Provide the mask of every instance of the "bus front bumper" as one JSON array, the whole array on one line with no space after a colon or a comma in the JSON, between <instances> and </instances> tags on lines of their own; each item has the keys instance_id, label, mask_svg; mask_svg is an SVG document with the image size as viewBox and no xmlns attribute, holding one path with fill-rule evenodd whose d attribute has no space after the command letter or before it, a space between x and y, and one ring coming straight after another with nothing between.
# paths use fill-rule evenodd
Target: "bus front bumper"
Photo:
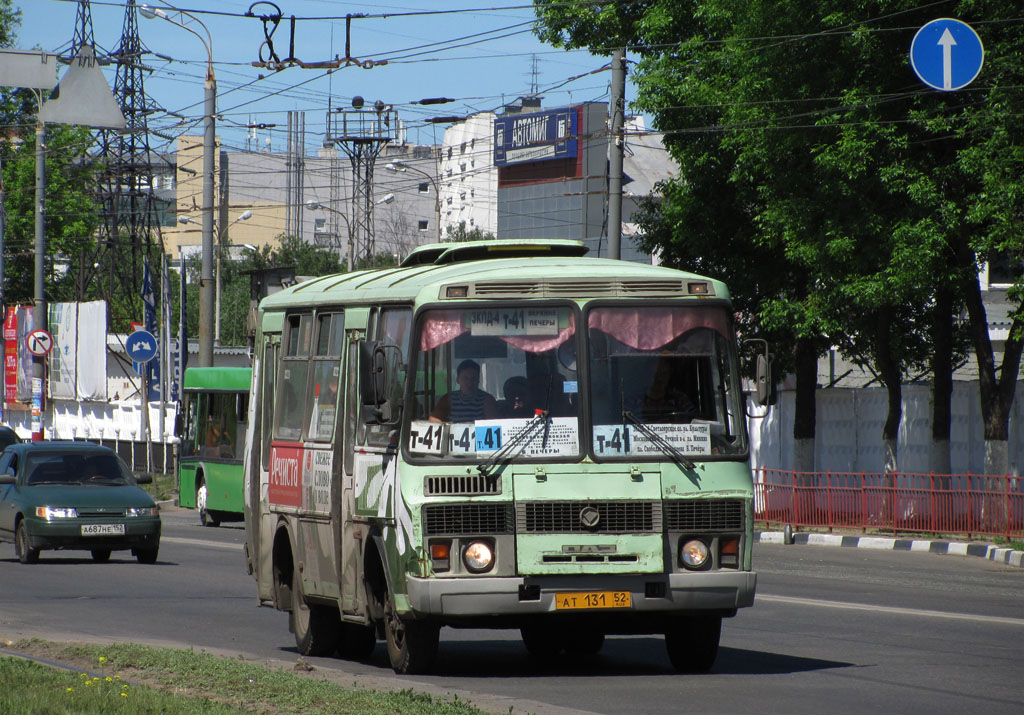
<instances>
[{"instance_id":1,"label":"bus front bumper","mask_svg":"<svg viewBox=\"0 0 1024 715\"><path fill-rule=\"evenodd\" d=\"M756 586L756 572L695 572L664 575L545 576L541 577L455 578L407 578L409 607L417 616L448 618L484 618L498 616L525 617L557 612L556 594L619 591L631 592L629 608L601 610L610 615L619 612L668 615L707 612L727 613L753 605Z\"/></svg>"}]
</instances>

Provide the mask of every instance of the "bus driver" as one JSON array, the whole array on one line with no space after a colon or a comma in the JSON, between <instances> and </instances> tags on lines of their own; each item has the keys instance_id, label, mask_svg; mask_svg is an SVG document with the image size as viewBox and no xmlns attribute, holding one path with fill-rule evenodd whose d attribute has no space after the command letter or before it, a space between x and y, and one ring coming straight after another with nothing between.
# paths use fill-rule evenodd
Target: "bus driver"
<instances>
[{"instance_id":1,"label":"bus driver","mask_svg":"<svg viewBox=\"0 0 1024 715\"><path fill-rule=\"evenodd\" d=\"M480 375L480 365L469 358L459 364L456 371L456 383L460 388L441 397L429 417L430 421L440 422L446 420L455 423L471 422L480 419L494 418L497 413L497 403L492 395L479 389Z\"/></svg>"}]
</instances>

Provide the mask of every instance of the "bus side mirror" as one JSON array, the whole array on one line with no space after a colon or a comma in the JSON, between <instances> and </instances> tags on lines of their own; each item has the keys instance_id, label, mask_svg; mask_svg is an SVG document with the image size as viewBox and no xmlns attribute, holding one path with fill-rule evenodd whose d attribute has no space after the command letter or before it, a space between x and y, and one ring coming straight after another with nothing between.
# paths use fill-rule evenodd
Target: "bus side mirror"
<instances>
[{"instance_id":1,"label":"bus side mirror","mask_svg":"<svg viewBox=\"0 0 1024 715\"><path fill-rule=\"evenodd\" d=\"M755 393L758 404L765 406L774 405L777 398L777 391L773 373L774 369L774 357L768 350L767 342L761 339L749 339L744 341L744 347L756 345L758 350L756 357L755 374Z\"/></svg>"},{"instance_id":2,"label":"bus side mirror","mask_svg":"<svg viewBox=\"0 0 1024 715\"><path fill-rule=\"evenodd\" d=\"M389 367L387 357L387 349L397 349L374 341L366 341L360 345L360 385L364 419L367 424L389 424L392 420L392 406L389 397L394 379L393 375L389 374Z\"/></svg>"},{"instance_id":3,"label":"bus side mirror","mask_svg":"<svg viewBox=\"0 0 1024 715\"><path fill-rule=\"evenodd\" d=\"M762 405L771 405L775 404L777 394L773 374L773 360L771 354L760 354L757 356L756 375L756 391L758 403Z\"/></svg>"}]
</instances>

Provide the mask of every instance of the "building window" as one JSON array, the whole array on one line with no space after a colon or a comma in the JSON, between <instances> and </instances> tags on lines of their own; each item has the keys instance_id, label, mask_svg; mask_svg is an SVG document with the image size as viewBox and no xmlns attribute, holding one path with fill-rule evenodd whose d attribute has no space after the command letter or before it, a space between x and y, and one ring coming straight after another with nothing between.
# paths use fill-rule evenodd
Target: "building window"
<instances>
[{"instance_id":1,"label":"building window","mask_svg":"<svg viewBox=\"0 0 1024 715\"><path fill-rule=\"evenodd\" d=\"M420 182L418 189L420 193L429 193L430 185L429 187L429 182Z\"/></svg>"},{"instance_id":2,"label":"building window","mask_svg":"<svg viewBox=\"0 0 1024 715\"><path fill-rule=\"evenodd\" d=\"M428 221L426 220L419 220L418 223L418 230L420 231L424 231L428 230Z\"/></svg>"}]
</instances>

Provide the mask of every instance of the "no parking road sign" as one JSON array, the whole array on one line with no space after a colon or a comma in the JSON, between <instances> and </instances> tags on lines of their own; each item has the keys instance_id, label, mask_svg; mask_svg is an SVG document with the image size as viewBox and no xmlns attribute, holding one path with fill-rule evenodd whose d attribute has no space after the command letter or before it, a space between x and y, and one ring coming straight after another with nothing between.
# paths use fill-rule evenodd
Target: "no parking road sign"
<instances>
[{"instance_id":1,"label":"no parking road sign","mask_svg":"<svg viewBox=\"0 0 1024 715\"><path fill-rule=\"evenodd\" d=\"M967 24L955 19L941 18L929 22L916 33L911 45L910 58L913 70L926 85L938 90L949 91L961 89L973 81L979 73L983 63L984 53L982 42L974 30Z\"/></svg>"}]
</instances>

